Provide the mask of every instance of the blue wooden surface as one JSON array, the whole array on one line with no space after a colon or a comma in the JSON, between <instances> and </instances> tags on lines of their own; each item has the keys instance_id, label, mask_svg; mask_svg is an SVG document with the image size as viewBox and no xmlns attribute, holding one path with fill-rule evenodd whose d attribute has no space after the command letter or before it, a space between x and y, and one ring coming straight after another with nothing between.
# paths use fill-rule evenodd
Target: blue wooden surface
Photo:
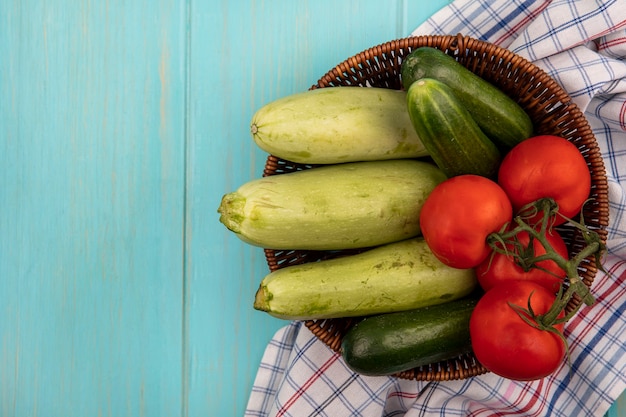
<instances>
[{"instance_id":1,"label":"blue wooden surface","mask_svg":"<svg viewBox=\"0 0 626 417\"><path fill-rule=\"evenodd\" d=\"M260 174L266 156L253 146L247 129L253 112L264 103L307 88L336 63L370 46L409 34L411 30L448 1L367 0L343 2L320 0L232 1L118 0L77 2L69 0L0 1L0 349L0 416L242 416L263 349L282 322L252 309L253 294L266 270L262 250L242 244L219 223L216 210L222 195Z\"/></svg>"}]
</instances>

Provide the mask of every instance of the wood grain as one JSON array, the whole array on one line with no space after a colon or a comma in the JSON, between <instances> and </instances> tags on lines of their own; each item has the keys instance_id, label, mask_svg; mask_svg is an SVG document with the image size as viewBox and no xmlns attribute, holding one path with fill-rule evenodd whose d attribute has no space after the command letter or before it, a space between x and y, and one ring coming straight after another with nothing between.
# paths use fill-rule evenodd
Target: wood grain
<instances>
[{"instance_id":1,"label":"wood grain","mask_svg":"<svg viewBox=\"0 0 626 417\"><path fill-rule=\"evenodd\" d=\"M175 2L117 2L3 2L0 9L1 29L0 109L2 175L0 181L1 228L0 251L0 303L3 312L0 327L1 416L177 415L181 410L182 288L184 193L184 89L182 67L185 57L183 32L180 28L185 9Z\"/></svg>"}]
</instances>

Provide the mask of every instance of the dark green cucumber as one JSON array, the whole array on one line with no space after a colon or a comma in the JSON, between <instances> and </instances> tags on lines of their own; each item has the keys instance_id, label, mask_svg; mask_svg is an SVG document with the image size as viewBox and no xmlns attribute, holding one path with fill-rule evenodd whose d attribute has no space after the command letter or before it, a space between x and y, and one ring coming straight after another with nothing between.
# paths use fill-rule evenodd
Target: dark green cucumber
<instances>
[{"instance_id":1,"label":"dark green cucumber","mask_svg":"<svg viewBox=\"0 0 626 417\"><path fill-rule=\"evenodd\" d=\"M469 319L479 297L473 296L437 305L401 312L384 314L368 317L353 326L343 337L341 348L342 355L349 368L360 374L375 376L395 374L425 365L453 358L471 351L469 328Z\"/></svg>"},{"instance_id":2,"label":"dark green cucumber","mask_svg":"<svg viewBox=\"0 0 626 417\"><path fill-rule=\"evenodd\" d=\"M449 177L465 174L473 174L492 178L496 176L501 159L501 154L497 147L483 132L449 86L435 79L424 78L417 81L410 86L407 93L407 106L410 118L415 129L423 144L438 167Z\"/></svg>"},{"instance_id":3,"label":"dark green cucumber","mask_svg":"<svg viewBox=\"0 0 626 417\"><path fill-rule=\"evenodd\" d=\"M494 85L488 82L465 67L453 58L442 51L431 47L422 47L414 50L404 59L401 65L401 76L405 91L416 81L422 78L433 78L445 83L451 88L487 136L500 145L506 148L510 148L533 135L533 124L529 116L519 104Z\"/></svg>"}]
</instances>

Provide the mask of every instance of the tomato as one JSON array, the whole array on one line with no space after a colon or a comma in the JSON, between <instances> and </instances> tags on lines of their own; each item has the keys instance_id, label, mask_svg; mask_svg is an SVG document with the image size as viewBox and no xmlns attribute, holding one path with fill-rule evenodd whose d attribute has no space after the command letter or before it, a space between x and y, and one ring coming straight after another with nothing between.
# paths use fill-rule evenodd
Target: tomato
<instances>
[{"instance_id":1,"label":"tomato","mask_svg":"<svg viewBox=\"0 0 626 417\"><path fill-rule=\"evenodd\" d=\"M512 219L512 206L504 191L493 180L477 175L459 175L446 180L435 187L425 202L420 213L420 225L423 237L433 253L440 261L449 266L462 269L475 267L489 255L490 249L486 241L488 235L499 230Z\"/></svg>"},{"instance_id":2,"label":"tomato","mask_svg":"<svg viewBox=\"0 0 626 417\"><path fill-rule=\"evenodd\" d=\"M479 284L486 291L498 284L510 280L522 280L535 282L542 285L553 292L557 292L567 273L553 261L549 260L538 262L534 267L524 268L517 262L513 255L508 255L494 251L493 256L488 256L481 264L476 267L476 273ZM528 249L531 257L536 257L547 253L541 243L535 239L531 248L529 248L530 238L528 232L523 231L516 234L516 238L523 249L518 248L516 252L521 255ZM556 230L546 232L545 237L556 253L565 259L569 259L568 249L562 237ZM506 245L509 252L514 250L513 245Z\"/></svg>"},{"instance_id":3,"label":"tomato","mask_svg":"<svg viewBox=\"0 0 626 417\"><path fill-rule=\"evenodd\" d=\"M492 288L483 295L477 304L470 319L470 335L475 356L484 367L496 374L509 379L525 381L539 379L552 374L563 363L566 352L566 345L559 335L547 330L538 329L525 322L509 303L520 307L527 308L529 296L533 311L537 314L544 314L555 300L555 294L538 284L531 282L514 280L502 283ZM561 323L553 327L562 333L564 325Z\"/></svg>"},{"instance_id":4,"label":"tomato","mask_svg":"<svg viewBox=\"0 0 626 417\"><path fill-rule=\"evenodd\" d=\"M542 135L529 138L512 148L504 157L498 172L498 182L508 195L516 213L525 205L545 197L552 197L557 203L561 214L569 218L574 218L580 211L583 204L590 194L591 186L591 177L589 169L583 156L574 144L561 137L549 135ZM557 216L554 224L561 224L566 221L561 216Z\"/></svg>"}]
</instances>

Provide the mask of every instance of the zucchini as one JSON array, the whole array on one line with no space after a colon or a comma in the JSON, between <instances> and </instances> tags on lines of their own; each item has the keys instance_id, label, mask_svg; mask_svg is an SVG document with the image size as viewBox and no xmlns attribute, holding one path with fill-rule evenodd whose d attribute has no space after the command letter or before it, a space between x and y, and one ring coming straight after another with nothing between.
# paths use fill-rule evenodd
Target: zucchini
<instances>
[{"instance_id":1,"label":"zucchini","mask_svg":"<svg viewBox=\"0 0 626 417\"><path fill-rule=\"evenodd\" d=\"M406 111L406 92L384 88L344 87L333 88L320 88L280 98L262 107L254 114L251 124L251 133L255 143L263 150L280 158L299 163L312 164L328 164L362 161L413 158L426 156L427 152L413 129Z\"/></svg>"},{"instance_id":2,"label":"zucchini","mask_svg":"<svg viewBox=\"0 0 626 417\"><path fill-rule=\"evenodd\" d=\"M255 179L243 185L236 191L224 195L218 210L221 222L245 242L257 246L274 249L334 250L370 247L420 235L419 214L426 198L437 184L446 179L442 171L429 161L407 160L357 162L325 166Z\"/></svg>"},{"instance_id":3,"label":"zucchini","mask_svg":"<svg viewBox=\"0 0 626 417\"><path fill-rule=\"evenodd\" d=\"M256 294L254 308L283 319L300 320L362 316L414 309L425 306L439 304L461 298L472 292L477 282L473 269L457 269L446 266L437 259L421 236L384 245L356 254L315 262L288 266L275 270L264 277Z\"/></svg>"},{"instance_id":4,"label":"zucchini","mask_svg":"<svg viewBox=\"0 0 626 417\"><path fill-rule=\"evenodd\" d=\"M437 362L450 359L471 351L471 344L469 330L469 322L471 314L478 300L477 296L472 295L465 298L445 303L402 312L383 314L366 318L353 326L343 337L341 345L341 354L348 367L357 373L374 376L390 375Z\"/></svg>"},{"instance_id":5,"label":"zucchini","mask_svg":"<svg viewBox=\"0 0 626 417\"><path fill-rule=\"evenodd\" d=\"M483 133L469 113L446 84L434 79L424 78L417 81L410 86L407 95L407 103L408 111L414 127L433 160L442 171L449 177L464 174L473 174L491 178L495 178L501 161L501 155L496 145Z\"/></svg>"},{"instance_id":6,"label":"zucchini","mask_svg":"<svg viewBox=\"0 0 626 417\"><path fill-rule=\"evenodd\" d=\"M451 88L487 136L505 149L510 148L533 135L533 126L531 118L519 104L494 85L488 82L462 65L452 57L440 50L430 47L420 47L411 52L401 63L401 76L404 89L408 90L413 83L422 78L433 78L445 83Z\"/></svg>"}]
</instances>

